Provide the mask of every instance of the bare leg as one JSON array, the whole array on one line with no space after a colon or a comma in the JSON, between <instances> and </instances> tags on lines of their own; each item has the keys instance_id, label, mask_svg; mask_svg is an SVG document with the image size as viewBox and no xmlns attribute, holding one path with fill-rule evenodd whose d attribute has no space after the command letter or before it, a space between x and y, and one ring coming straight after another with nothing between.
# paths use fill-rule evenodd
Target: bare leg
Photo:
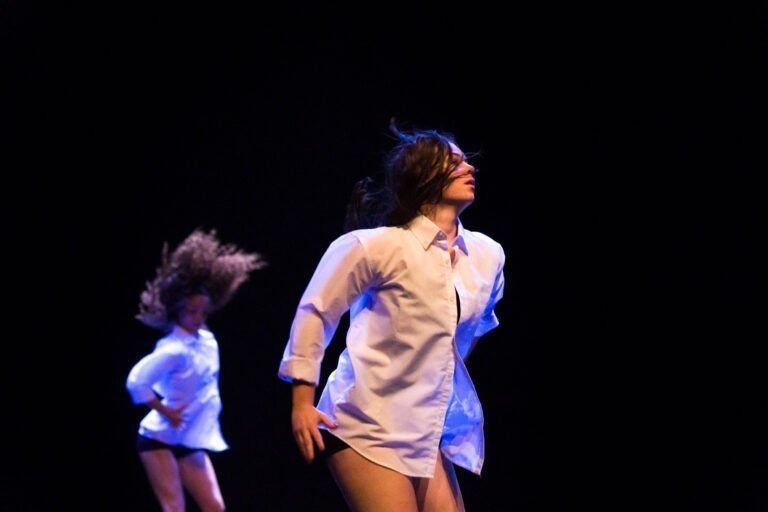
<instances>
[{"instance_id":1,"label":"bare leg","mask_svg":"<svg viewBox=\"0 0 768 512\"><path fill-rule=\"evenodd\" d=\"M352 449L342 449L328 458L328 465L332 475L352 512L419 512L414 485L412 478L369 461Z\"/></svg>"},{"instance_id":2,"label":"bare leg","mask_svg":"<svg viewBox=\"0 0 768 512\"><path fill-rule=\"evenodd\" d=\"M225 508L224 502L213 465L207 453L203 451L198 451L179 459L178 463L183 484L203 512L223 512Z\"/></svg>"},{"instance_id":3,"label":"bare leg","mask_svg":"<svg viewBox=\"0 0 768 512\"><path fill-rule=\"evenodd\" d=\"M140 458L143 464L151 486L161 506L163 512L185 512L185 499L177 462L171 451L163 449L139 452Z\"/></svg>"},{"instance_id":4,"label":"bare leg","mask_svg":"<svg viewBox=\"0 0 768 512\"><path fill-rule=\"evenodd\" d=\"M435 474L432 479L424 478L416 479L416 490L419 506L419 512L465 512L463 500L453 464L442 457L442 454L438 452L438 456Z\"/></svg>"}]
</instances>

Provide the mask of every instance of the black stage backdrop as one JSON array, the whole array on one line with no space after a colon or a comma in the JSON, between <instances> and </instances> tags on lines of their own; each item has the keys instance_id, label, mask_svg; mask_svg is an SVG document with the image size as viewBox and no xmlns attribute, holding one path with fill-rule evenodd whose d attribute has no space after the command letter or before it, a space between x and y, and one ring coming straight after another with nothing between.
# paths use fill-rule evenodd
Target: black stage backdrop
<instances>
[{"instance_id":1,"label":"black stage backdrop","mask_svg":"<svg viewBox=\"0 0 768 512\"><path fill-rule=\"evenodd\" d=\"M13 510L156 510L154 499L132 445L142 411L131 404L123 383L131 364L151 349L158 335L133 319L144 282L153 276L164 240L175 245L196 227L217 229L222 240L262 253L271 265L255 273L228 307L209 321L221 344L222 425L232 449L213 457L230 511L343 511L345 506L323 464L303 464L289 430L289 388L275 374L297 301L327 244L341 233L344 209L354 181L377 172L389 143L387 124L393 116L405 127L452 131L463 150L480 152L477 200L461 217L466 226L492 236L507 249L506 293L497 310L502 325L485 337L468 363L486 412L487 460L481 477L459 472L468 510L560 511L648 509L766 511L765 373L758 348L765 340L765 192L757 180L765 171L766 5L716 7L533 5L505 7L388 4L353 8L284 4L271 9L211 7L39 7L7 1L2 11L4 79L2 105L9 282L13 282L6 346L10 353L6 444L11 450L4 501ZM326 356L325 377L343 344L343 323Z\"/></svg>"}]
</instances>

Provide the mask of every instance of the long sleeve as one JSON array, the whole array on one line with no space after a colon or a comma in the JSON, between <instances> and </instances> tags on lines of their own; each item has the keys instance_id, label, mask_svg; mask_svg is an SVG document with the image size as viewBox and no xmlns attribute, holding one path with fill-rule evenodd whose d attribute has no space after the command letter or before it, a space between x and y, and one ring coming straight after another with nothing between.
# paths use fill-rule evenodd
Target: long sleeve
<instances>
[{"instance_id":1,"label":"long sleeve","mask_svg":"<svg viewBox=\"0 0 768 512\"><path fill-rule=\"evenodd\" d=\"M365 291L372 281L372 273L368 265L364 247L353 233L348 233L335 240L329 247L321 259L300 301L291 327L290 336L279 367L278 376L285 381L302 380L317 385L320 377L320 368L324 353L334 334L342 317Z\"/></svg>"},{"instance_id":2,"label":"long sleeve","mask_svg":"<svg viewBox=\"0 0 768 512\"><path fill-rule=\"evenodd\" d=\"M156 396L152 387L165 376L184 363L184 355L176 351L163 350L159 350L145 356L133 366L127 378L126 387L134 404L146 403Z\"/></svg>"},{"instance_id":3,"label":"long sleeve","mask_svg":"<svg viewBox=\"0 0 768 512\"><path fill-rule=\"evenodd\" d=\"M479 337L485 334L499 325L499 321L495 313L494 309L496 305L503 296L505 281L504 276L505 254L501 246L497 246L498 252L498 263L491 293L488 301L483 313L482 318L474 333L474 337Z\"/></svg>"}]
</instances>

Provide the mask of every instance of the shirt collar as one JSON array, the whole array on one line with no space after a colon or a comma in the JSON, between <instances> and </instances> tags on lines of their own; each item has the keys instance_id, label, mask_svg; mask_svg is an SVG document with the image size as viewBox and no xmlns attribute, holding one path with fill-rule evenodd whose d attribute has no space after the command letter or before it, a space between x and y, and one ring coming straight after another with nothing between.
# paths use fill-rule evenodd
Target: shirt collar
<instances>
[{"instance_id":1,"label":"shirt collar","mask_svg":"<svg viewBox=\"0 0 768 512\"><path fill-rule=\"evenodd\" d=\"M198 341L199 337L192 334L188 332L182 328L178 325L174 325L172 333L175 338L180 340L186 343L194 343Z\"/></svg>"},{"instance_id":2,"label":"shirt collar","mask_svg":"<svg viewBox=\"0 0 768 512\"><path fill-rule=\"evenodd\" d=\"M443 233L440 228L424 215L419 215L410 222L408 227L426 251L435 240L439 234ZM457 235L454 244L460 248L465 254L469 254L465 239L465 232L461 221L457 219Z\"/></svg>"}]
</instances>

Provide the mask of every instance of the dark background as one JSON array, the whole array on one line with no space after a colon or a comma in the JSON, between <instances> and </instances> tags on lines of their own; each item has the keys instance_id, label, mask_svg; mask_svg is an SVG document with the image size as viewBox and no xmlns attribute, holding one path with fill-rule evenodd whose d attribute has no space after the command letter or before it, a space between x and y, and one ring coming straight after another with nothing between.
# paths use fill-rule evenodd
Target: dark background
<instances>
[{"instance_id":1,"label":"dark background","mask_svg":"<svg viewBox=\"0 0 768 512\"><path fill-rule=\"evenodd\" d=\"M209 321L221 344L222 426L232 450L213 456L229 511L344 510L343 503L323 464L304 465L290 435L288 386L275 377L296 303L324 249L341 231L346 201L354 181L377 172L390 142L386 126L393 116L406 128L434 128L452 132L465 152L480 152L477 200L461 217L466 226L496 238L507 250L506 293L497 310L502 325L487 335L468 363L486 412L487 457L482 477L460 472L467 510L567 511L581 509L768 510L765 381L760 346L765 343L765 188L759 185L766 168L766 5L692 6L515 5L493 9L474 3L459 8L440 5L305 6L295 3L271 7L43 6L7 1L2 8L3 86L2 102L8 280L14 284L6 345L13 357L7 374L8 510L155 510L157 506L131 443L143 410L132 405L123 383L132 364L151 349L159 334L134 321L140 292L158 264L163 241L176 245L195 228L217 229L221 239L262 254L271 265L253 275L228 307ZM338 335L327 354L326 376L343 342Z\"/></svg>"}]
</instances>

